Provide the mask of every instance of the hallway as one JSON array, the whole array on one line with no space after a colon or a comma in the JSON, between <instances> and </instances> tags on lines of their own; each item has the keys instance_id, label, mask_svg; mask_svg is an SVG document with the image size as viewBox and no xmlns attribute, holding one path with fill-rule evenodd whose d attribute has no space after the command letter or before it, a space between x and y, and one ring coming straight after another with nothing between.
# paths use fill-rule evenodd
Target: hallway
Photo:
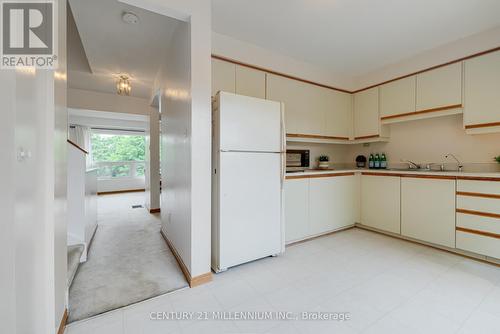
<instances>
[{"instance_id":1,"label":"hallway","mask_svg":"<svg viewBox=\"0 0 500 334\"><path fill-rule=\"evenodd\" d=\"M98 196L98 228L90 249L87 262L80 265L75 278L69 292L69 322L80 320L157 296L188 286L186 281L174 257L160 233L160 214L150 214L144 207L132 209L132 205L142 204L144 200L144 192Z\"/></svg>"}]
</instances>

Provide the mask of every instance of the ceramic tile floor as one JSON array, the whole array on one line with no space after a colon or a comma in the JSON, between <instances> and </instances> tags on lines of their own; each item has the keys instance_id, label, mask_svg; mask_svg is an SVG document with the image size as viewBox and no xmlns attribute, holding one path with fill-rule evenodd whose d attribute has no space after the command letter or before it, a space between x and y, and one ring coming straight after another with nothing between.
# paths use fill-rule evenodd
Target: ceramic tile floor
<instances>
[{"instance_id":1,"label":"ceramic tile floor","mask_svg":"<svg viewBox=\"0 0 500 334\"><path fill-rule=\"evenodd\" d=\"M215 276L213 282L193 289L184 289L68 326L66 334L114 334L223 333L457 333L500 333L500 268L448 253L360 229L352 229L288 247L285 255L274 258L268 258L234 268ZM349 312L351 319L342 322L333 320L325 321L285 320L242 321L150 320L151 312L168 312L173 311L229 311L249 312L254 311L325 312Z\"/></svg>"}]
</instances>

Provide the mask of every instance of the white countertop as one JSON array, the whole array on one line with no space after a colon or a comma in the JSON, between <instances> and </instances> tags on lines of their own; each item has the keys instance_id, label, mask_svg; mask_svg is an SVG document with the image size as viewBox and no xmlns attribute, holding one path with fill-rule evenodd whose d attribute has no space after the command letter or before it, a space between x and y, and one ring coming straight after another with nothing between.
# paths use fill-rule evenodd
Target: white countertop
<instances>
[{"instance_id":1,"label":"white countertop","mask_svg":"<svg viewBox=\"0 0 500 334\"><path fill-rule=\"evenodd\" d=\"M491 177L496 178L500 178L500 172L468 172L446 171L411 171L407 170L385 169L348 168L344 169L340 169L322 170L311 169L303 172L287 172L286 175L287 177L292 176L306 176L326 174L353 173L351 172L359 173L363 172L387 174L394 174L398 175L402 174L411 175L432 175L436 176L469 177L484 177L486 178Z\"/></svg>"}]
</instances>

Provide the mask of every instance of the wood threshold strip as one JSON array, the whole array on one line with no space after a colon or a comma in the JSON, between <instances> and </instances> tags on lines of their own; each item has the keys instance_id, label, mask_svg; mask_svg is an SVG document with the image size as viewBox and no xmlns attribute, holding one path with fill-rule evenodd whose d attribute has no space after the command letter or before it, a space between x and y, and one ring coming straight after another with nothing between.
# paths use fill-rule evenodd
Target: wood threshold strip
<instances>
[{"instance_id":1,"label":"wood threshold strip","mask_svg":"<svg viewBox=\"0 0 500 334\"><path fill-rule=\"evenodd\" d=\"M67 138L67 142L81 151L86 154L90 153L78 145L74 142L68 139Z\"/></svg>"},{"instance_id":2,"label":"wood threshold strip","mask_svg":"<svg viewBox=\"0 0 500 334\"><path fill-rule=\"evenodd\" d=\"M484 55L490 53L495 52L500 50L500 46L473 54L457 59L450 61L437 65L420 70L406 75L401 76L376 84L371 85L357 90L352 91L351 93L355 93L370 89L381 85L395 81L415 75L419 74L439 68L466 60Z\"/></svg>"},{"instance_id":3,"label":"wood threshold strip","mask_svg":"<svg viewBox=\"0 0 500 334\"><path fill-rule=\"evenodd\" d=\"M98 192L97 195L105 195L120 194L124 193L139 192L143 192L146 190L144 189L129 189L131 190L126 190L112 191L102 192Z\"/></svg>"},{"instance_id":4,"label":"wood threshold strip","mask_svg":"<svg viewBox=\"0 0 500 334\"><path fill-rule=\"evenodd\" d=\"M286 135L287 137L300 138L307 138L320 139L339 140L349 140L349 137L343 137L331 136L317 135L303 134L299 134L287 133Z\"/></svg>"},{"instance_id":5,"label":"wood threshold strip","mask_svg":"<svg viewBox=\"0 0 500 334\"><path fill-rule=\"evenodd\" d=\"M161 209L159 208L153 208L155 209L150 209L149 212L152 213L157 213L161 212Z\"/></svg>"},{"instance_id":6,"label":"wood threshold strip","mask_svg":"<svg viewBox=\"0 0 500 334\"><path fill-rule=\"evenodd\" d=\"M363 136L355 137L354 139L356 140L361 139L365 139L378 138L381 136L379 135L366 135L368 136Z\"/></svg>"},{"instance_id":7,"label":"wood threshold strip","mask_svg":"<svg viewBox=\"0 0 500 334\"><path fill-rule=\"evenodd\" d=\"M466 129L482 128L485 127L493 127L500 126L500 122L495 122L493 123L484 123L478 124L466 125L465 128Z\"/></svg>"},{"instance_id":8,"label":"wood threshold strip","mask_svg":"<svg viewBox=\"0 0 500 334\"><path fill-rule=\"evenodd\" d=\"M344 173L332 173L322 174L302 175L291 175L284 177L287 179L297 179L316 178L322 178L333 177L348 176L352 176L356 174L353 172L346 172Z\"/></svg>"},{"instance_id":9,"label":"wood threshold strip","mask_svg":"<svg viewBox=\"0 0 500 334\"><path fill-rule=\"evenodd\" d=\"M69 310L65 309L63 315L58 329L57 334L64 334L66 325L67 323L68 315L68 311Z\"/></svg>"},{"instance_id":10,"label":"wood threshold strip","mask_svg":"<svg viewBox=\"0 0 500 334\"><path fill-rule=\"evenodd\" d=\"M460 227L456 227L456 231L459 231L474 234L490 237L500 239L500 234L478 230Z\"/></svg>"},{"instance_id":11,"label":"wood threshold strip","mask_svg":"<svg viewBox=\"0 0 500 334\"><path fill-rule=\"evenodd\" d=\"M453 105L435 108L406 113L400 114L381 117L381 120L393 119L396 118L410 116L417 115L434 112L438 112L453 109L462 108L462 104L455 104L457 105Z\"/></svg>"},{"instance_id":12,"label":"wood threshold strip","mask_svg":"<svg viewBox=\"0 0 500 334\"><path fill-rule=\"evenodd\" d=\"M473 215L481 216L485 217L494 218L500 219L500 214L490 213L472 210L463 209L457 208L456 211L458 213Z\"/></svg>"},{"instance_id":13,"label":"wood threshold strip","mask_svg":"<svg viewBox=\"0 0 500 334\"><path fill-rule=\"evenodd\" d=\"M174 256L191 288L210 282L212 279L212 273L208 272L198 276L192 277L187 267L177 251L164 232L161 229L160 232Z\"/></svg>"},{"instance_id":14,"label":"wood threshold strip","mask_svg":"<svg viewBox=\"0 0 500 334\"><path fill-rule=\"evenodd\" d=\"M500 182L500 177L484 177L466 176L457 176L457 179L459 180L463 180L482 181L487 181Z\"/></svg>"},{"instance_id":15,"label":"wood threshold strip","mask_svg":"<svg viewBox=\"0 0 500 334\"><path fill-rule=\"evenodd\" d=\"M458 191L457 190L456 195L474 197L489 198L496 199L500 199L500 195L494 194L479 193L471 192L464 192Z\"/></svg>"},{"instance_id":16,"label":"wood threshold strip","mask_svg":"<svg viewBox=\"0 0 500 334\"><path fill-rule=\"evenodd\" d=\"M246 63L230 58L214 54L212 54L212 58L232 63L238 65L257 70L267 72L267 73L276 75L290 79L321 87L338 91L346 93L352 93L351 91L331 86L312 81L298 77L287 74L280 72L275 71L270 69L254 65Z\"/></svg>"}]
</instances>

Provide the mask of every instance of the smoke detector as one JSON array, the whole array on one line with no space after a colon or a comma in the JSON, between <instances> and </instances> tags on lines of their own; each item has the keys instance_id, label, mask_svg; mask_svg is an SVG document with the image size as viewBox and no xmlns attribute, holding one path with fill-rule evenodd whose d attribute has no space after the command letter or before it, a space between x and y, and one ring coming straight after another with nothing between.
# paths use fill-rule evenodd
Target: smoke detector
<instances>
[{"instance_id":1,"label":"smoke detector","mask_svg":"<svg viewBox=\"0 0 500 334\"><path fill-rule=\"evenodd\" d=\"M139 21L139 17L135 14L131 12L125 12L124 14L123 12L122 19L123 21L128 24L137 24Z\"/></svg>"}]
</instances>

